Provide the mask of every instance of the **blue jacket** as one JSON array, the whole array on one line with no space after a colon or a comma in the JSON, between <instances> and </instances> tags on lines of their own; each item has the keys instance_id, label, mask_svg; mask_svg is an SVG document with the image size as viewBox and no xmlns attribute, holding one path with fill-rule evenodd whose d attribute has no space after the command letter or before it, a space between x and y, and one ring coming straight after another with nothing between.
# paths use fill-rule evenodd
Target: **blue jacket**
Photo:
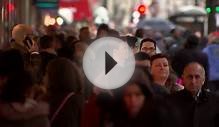
<instances>
[{"instance_id":1,"label":"blue jacket","mask_svg":"<svg viewBox=\"0 0 219 127\"><path fill-rule=\"evenodd\" d=\"M212 44L208 45L206 48L202 49L204 50L202 51L206 53L208 57L209 67L209 80L211 81L215 80L219 80L219 44Z\"/></svg>"}]
</instances>

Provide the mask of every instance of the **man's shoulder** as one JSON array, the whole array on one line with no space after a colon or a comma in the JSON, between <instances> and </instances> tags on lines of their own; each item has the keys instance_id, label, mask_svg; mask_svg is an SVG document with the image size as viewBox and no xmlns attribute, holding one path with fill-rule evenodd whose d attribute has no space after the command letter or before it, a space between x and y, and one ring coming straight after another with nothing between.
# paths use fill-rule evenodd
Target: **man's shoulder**
<instances>
[{"instance_id":1,"label":"man's shoulder","mask_svg":"<svg viewBox=\"0 0 219 127\"><path fill-rule=\"evenodd\" d=\"M192 95L186 90L184 89L173 93L168 96L169 100L174 101L180 101L187 100L192 98Z\"/></svg>"}]
</instances>

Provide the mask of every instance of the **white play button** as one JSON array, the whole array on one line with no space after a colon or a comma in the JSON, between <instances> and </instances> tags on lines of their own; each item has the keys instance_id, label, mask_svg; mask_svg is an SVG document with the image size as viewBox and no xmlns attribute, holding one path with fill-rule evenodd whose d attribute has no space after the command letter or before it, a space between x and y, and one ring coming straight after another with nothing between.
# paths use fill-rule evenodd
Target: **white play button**
<instances>
[{"instance_id":1,"label":"white play button","mask_svg":"<svg viewBox=\"0 0 219 127\"><path fill-rule=\"evenodd\" d=\"M120 87L126 83L131 77L134 71L135 67L135 62L134 55L132 51L126 43L119 39L111 37L105 37L97 40L92 43L87 49L84 55L83 60L83 69L85 74L89 80L90 81L95 85L100 88L105 89L114 89Z\"/></svg>"}]
</instances>

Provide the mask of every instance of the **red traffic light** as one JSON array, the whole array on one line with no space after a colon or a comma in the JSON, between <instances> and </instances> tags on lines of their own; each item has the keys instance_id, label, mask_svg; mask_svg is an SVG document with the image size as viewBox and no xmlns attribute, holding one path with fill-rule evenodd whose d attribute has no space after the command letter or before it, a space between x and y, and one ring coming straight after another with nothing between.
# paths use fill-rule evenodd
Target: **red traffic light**
<instances>
[{"instance_id":1,"label":"red traffic light","mask_svg":"<svg viewBox=\"0 0 219 127\"><path fill-rule=\"evenodd\" d=\"M146 6L144 5L140 5L138 8L138 12L141 14L145 14L146 8Z\"/></svg>"},{"instance_id":2,"label":"red traffic light","mask_svg":"<svg viewBox=\"0 0 219 127\"><path fill-rule=\"evenodd\" d=\"M8 12L10 12L14 11L15 7L13 3L9 3L8 2L7 7Z\"/></svg>"}]
</instances>

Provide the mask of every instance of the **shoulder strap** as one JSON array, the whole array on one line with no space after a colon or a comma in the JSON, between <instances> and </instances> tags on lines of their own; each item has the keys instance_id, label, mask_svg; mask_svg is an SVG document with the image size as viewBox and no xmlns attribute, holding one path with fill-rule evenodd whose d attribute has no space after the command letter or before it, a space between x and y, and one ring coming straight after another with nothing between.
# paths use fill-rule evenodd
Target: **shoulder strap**
<instances>
[{"instance_id":1,"label":"shoulder strap","mask_svg":"<svg viewBox=\"0 0 219 127\"><path fill-rule=\"evenodd\" d=\"M68 94L64 99L55 112L52 116L50 121L51 121L52 124L54 120L60 111L64 106L65 104L69 99L69 98L75 94L76 93L72 92Z\"/></svg>"}]
</instances>

